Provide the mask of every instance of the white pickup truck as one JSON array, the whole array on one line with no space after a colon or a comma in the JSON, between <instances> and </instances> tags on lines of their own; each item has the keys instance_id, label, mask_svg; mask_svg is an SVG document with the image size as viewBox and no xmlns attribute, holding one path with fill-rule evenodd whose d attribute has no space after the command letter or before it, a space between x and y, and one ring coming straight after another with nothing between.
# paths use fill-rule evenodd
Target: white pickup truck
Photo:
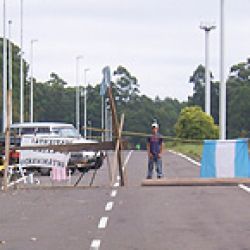
<instances>
[{"instance_id":1,"label":"white pickup truck","mask_svg":"<svg viewBox=\"0 0 250 250\"><path fill-rule=\"evenodd\" d=\"M49 122L37 122L33 123L20 123L11 125L11 134L18 138L33 136L37 138L50 138L54 140L59 139L67 142L72 144L83 143L95 143L96 141L92 140L88 140L81 137L81 136L72 124L59 123ZM84 151L80 152L70 152L68 166L73 172L77 169L82 172L86 172L90 169L100 168L103 162L103 153L99 151L95 152L91 151ZM32 169L36 169L44 175L48 175L50 171L50 167L46 166L31 164L26 164L26 168Z\"/></svg>"}]
</instances>

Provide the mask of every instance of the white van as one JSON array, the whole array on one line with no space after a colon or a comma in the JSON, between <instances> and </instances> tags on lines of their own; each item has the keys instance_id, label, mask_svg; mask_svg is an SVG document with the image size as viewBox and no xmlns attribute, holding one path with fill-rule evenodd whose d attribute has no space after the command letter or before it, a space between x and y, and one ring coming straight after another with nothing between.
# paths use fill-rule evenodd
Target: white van
<instances>
[{"instance_id":1,"label":"white van","mask_svg":"<svg viewBox=\"0 0 250 250\"><path fill-rule=\"evenodd\" d=\"M72 124L61 123L49 122L35 122L33 123L20 123L12 124L10 128L11 130L11 134L15 137L21 138L24 136L29 136L58 138L70 141L70 143L93 143L97 141L92 140L88 140L81 137L81 136ZM69 168L74 171L77 167L81 171L87 171L92 168L97 168L101 167L102 163L102 158L103 154L101 152L85 151L83 152L71 152L69 162ZM34 168L40 171L44 175L48 175L51 169L44 167L26 166L31 169Z\"/></svg>"}]
</instances>

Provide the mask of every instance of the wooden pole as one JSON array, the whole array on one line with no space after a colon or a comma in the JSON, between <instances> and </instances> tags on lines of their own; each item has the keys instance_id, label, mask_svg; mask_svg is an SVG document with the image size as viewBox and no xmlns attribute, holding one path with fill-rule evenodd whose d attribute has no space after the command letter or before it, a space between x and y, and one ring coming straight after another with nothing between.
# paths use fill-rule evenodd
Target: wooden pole
<instances>
[{"instance_id":1,"label":"wooden pole","mask_svg":"<svg viewBox=\"0 0 250 250\"><path fill-rule=\"evenodd\" d=\"M119 145L117 155L118 164L119 168L119 174L121 178L120 179L120 185L123 186L124 186L124 177L122 167L121 151L122 149L120 141L121 140L117 138L121 137L121 133L119 137L119 126L117 115L116 107L113 96L112 92L112 88L110 85L108 88L108 93L110 104L112 115L112 126L114 133L114 134L116 138L116 142L119 142Z\"/></svg>"},{"instance_id":2,"label":"wooden pole","mask_svg":"<svg viewBox=\"0 0 250 250\"><path fill-rule=\"evenodd\" d=\"M4 181L3 179L4 185L4 191L7 191L8 185L8 172L9 164L10 146L10 112L12 92L11 90L8 90L7 95L7 121L5 133L5 152L4 169Z\"/></svg>"},{"instance_id":3,"label":"wooden pole","mask_svg":"<svg viewBox=\"0 0 250 250\"><path fill-rule=\"evenodd\" d=\"M124 121L124 114L122 114L121 121L118 132L118 136L116 141L116 145L114 155L112 168L111 175L111 186L114 183L116 171L116 166L117 166L116 162L118 162L119 168L119 173L122 173L122 175L120 174L122 180L123 176L123 172L122 168L120 171L120 166L122 167L119 163L119 158L120 146L121 132L123 127ZM124 184L124 178L123 180L123 184L121 181L121 186L125 185Z\"/></svg>"}]
</instances>

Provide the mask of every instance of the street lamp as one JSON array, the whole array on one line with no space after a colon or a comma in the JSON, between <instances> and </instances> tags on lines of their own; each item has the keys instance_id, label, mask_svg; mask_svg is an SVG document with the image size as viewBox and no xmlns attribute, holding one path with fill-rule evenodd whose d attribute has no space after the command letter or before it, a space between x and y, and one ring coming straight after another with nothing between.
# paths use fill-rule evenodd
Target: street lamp
<instances>
[{"instance_id":1,"label":"street lamp","mask_svg":"<svg viewBox=\"0 0 250 250\"><path fill-rule=\"evenodd\" d=\"M76 124L76 128L79 133L80 131L80 90L79 73L79 60L83 58L83 57L84 56L80 55L76 57L76 98L75 96L76 102L76 121L75 119Z\"/></svg>"},{"instance_id":2,"label":"street lamp","mask_svg":"<svg viewBox=\"0 0 250 250\"><path fill-rule=\"evenodd\" d=\"M3 83L3 106L2 125L2 132L4 133L6 128L7 108L6 101L7 103L7 50L6 31L6 2L7 1L3 0L3 77L2 81Z\"/></svg>"},{"instance_id":3,"label":"street lamp","mask_svg":"<svg viewBox=\"0 0 250 250\"><path fill-rule=\"evenodd\" d=\"M205 88L205 112L209 115L211 115L211 83L210 79L209 60L209 32L217 27L215 25L211 25L207 23L201 23L200 28L201 29L205 31L205 77L206 81Z\"/></svg>"},{"instance_id":4,"label":"street lamp","mask_svg":"<svg viewBox=\"0 0 250 250\"><path fill-rule=\"evenodd\" d=\"M225 17L224 14L224 9L225 3L224 5L224 0L221 0L221 4L220 27L220 76L220 108L219 113L220 113L219 117L220 135L220 139L224 140L225 138L226 140L226 85L224 71L225 73L225 65L224 67L225 57L224 51L225 47L225 34L224 29L225 31L224 22Z\"/></svg>"},{"instance_id":5,"label":"street lamp","mask_svg":"<svg viewBox=\"0 0 250 250\"><path fill-rule=\"evenodd\" d=\"M12 91L13 87L12 76L12 51L11 34L11 28L12 22L10 19L8 22L9 39L8 46L9 51L8 49L8 52L9 55L8 58L9 65L8 63L9 69L9 88L11 95L11 100L12 98ZM12 100L10 103L10 123L11 125L13 121L12 112Z\"/></svg>"},{"instance_id":6,"label":"street lamp","mask_svg":"<svg viewBox=\"0 0 250 250\"><path fill-rule=\"evenodd\" d=\"M24 121L24 84L23 67L23 0L20 0L20 123L23 123Z\"/></svg>"},{"instance_id":7,"label":"street lamp","mask_svg":"<svg viewBox=\"0 0 250 250\"><path fill-rule=\"evenodd\" d=\"M87 72L91 69L86 68L85 70L84 68L84 136L86 139L87 135L87 127L86 129L87 125Z\"/></svg>"},{"instance_id":8,"label":"street lamp","mask_svg":"<svg viewBox=\"0 0 250 250\"><path fill-rule=\"evenodd\" d=\"M31 78L30 95L30 122L33 122L34 120L34 92L33 75L33 47L34 43L38 41L37 39L33 39L31 40L30 55L30 62Z\"/></svg>"}]
</instances>

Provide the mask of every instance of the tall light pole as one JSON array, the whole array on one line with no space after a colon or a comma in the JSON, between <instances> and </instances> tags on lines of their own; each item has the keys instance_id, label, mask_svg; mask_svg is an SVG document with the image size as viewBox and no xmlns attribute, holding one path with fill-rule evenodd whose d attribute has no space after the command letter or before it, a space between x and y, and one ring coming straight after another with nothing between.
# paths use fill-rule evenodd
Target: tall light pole
<instances>
[{"instance_id":1,"label":"tall light pole","mask_svg":"<svg viewBox=\"0 0 250 250\"><path fill-rule=\"evenodd\" d=\"M225 27L224 18L225 20L224 11L224 6L225 8L224 0L221 0L221 4L220 9L221 7L220 24L220 72L220 110L219 115L220 137L222 140L226 139L226 91L225 72L225 65L224 67L225 57L224 51L225 47Z\"/></svg>"},{"instance_id":2,"label":"tall light pole","mask_svg":"<svg viewBox=\"0 0 250 250\"><path fill-rule=\"evenodd\" d=\"M30 122L33 122L34 120L34 90L33 73L33 49L34 43L38 41L37 39L33 39L31 40L30 55L30 65L31 75L30 79L31 83L30 88Z\"/></svg>"},{"instance_id":3,"label":"tall light pole","mask_svg":"<svg viewBox=\"0 0 250 250\"><path fill-rule=\"evenodd\" d=\"M3 84L3 105L2 124L2 131L4 134L6 127L7 109L7 104L6 106L7 98L7 49L6 30L6 2L7 1L3 0L3 82L2 80Z\"/></svg>"},{"instance_id":4,"label":"tall light pole","mask_svg":"<svg viewBox=\"0 0 250 250\"><path fill-rule=\"evenodd\" d=\"M209 35L210 31L216 28L216 27L217 26L213 25L202 23L200 26L201 29L205 31L205 78L206 82L205 87L205 112L209 115L211 115L211 86L210 73L209 64L210 60L209 55Z\"/></svg>"},{"instance_id":5,"label":"tall light pole","mask_svg":"<svg viewBox=\"0 0 250 250\"><path fill-rule=\"evenodd\" d=\"M80 55L76 57L76 94L75 92L76 96L75 98L76 100L76 104L75 109L76 115L75 113L76 117L75 121L76 123L76 128L79 133L80 131L80 90L79 73L79 63L80 59L84 58L82 57L84 56Z\"/></svg>"},{"instance_id":6,"label":"tall light pole","mask_svg":"<svg viewBox=\"0 0 250 250\"><path fill-rule=\"evenodd\" d=\"M9 88L11 95L11 100L12 98L12 91L13 87L12 76L12 48L11 37L12 39L11 34L11 28L12 22L10 19L8 22L8 29L9 33L8 36L9 40L8 45L8 58L9 74L8 72L9 80ZM10 124L14 123L13 122L13 120L12 113L13 115L12 108L12 99L10 102Z\"/></svg>"},{"instance_id":7,"label":"tall light pole","mask_svg":"<svg viewBox=\"0 0 250 250\"><path fill-rule=\"evenodd\" d=\"M24 84L23 67L23 0L20 0L20 35L20 123L23 123L24 121Z\"/></svg>"},{"instance_id":8,"label":"tall light pole","mask_svg":"<svg viewBox=\"0 0 250 250\"><path fill-rule=\"evenodd\" d=\"M86 68L88 69L84 69L84 136L86 139L87 135L87 72L91 69Z\"/></svg>"}]
</instances>

